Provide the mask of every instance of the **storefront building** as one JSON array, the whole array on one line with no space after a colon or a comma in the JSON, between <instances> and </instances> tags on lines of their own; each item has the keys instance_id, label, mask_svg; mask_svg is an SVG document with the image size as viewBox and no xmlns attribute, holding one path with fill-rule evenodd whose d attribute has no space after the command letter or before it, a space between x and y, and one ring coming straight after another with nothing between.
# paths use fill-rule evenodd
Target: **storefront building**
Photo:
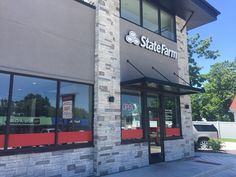
<instances>
[{"instance_id":1,"label":"storefront building","mask_svg":"<svg viewBox=\"0 0 236 177\"><path fill-rule=\"evenodd\" d=\"M219 12L204 0L93 0L89 1L71 0L56 0L52 1L42 0L23 0L19 3L15 0L3 0L0 4L0 149L0 176L96 176L100 176L145 166L151 163L180 159L194 156L190 94L204 92L203 88L194 88L189 83L187 43L187 31L216 20Z\"/></svg>"}]
</instances>

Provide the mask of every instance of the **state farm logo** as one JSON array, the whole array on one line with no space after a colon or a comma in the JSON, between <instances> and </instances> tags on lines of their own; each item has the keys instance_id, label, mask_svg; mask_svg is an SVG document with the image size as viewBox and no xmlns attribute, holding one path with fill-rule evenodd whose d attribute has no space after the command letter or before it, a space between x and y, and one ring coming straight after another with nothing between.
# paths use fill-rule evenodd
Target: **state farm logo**
<instances>
[{"instance_id":1,"label":"state farm logo","mask_svg":"<svg viewBox=\"0 0 236 177\"><path fill-rule=\"evenodd\" d=\"M158 41L152 40L151 40L147 37L143 35L139 36L133 31L129 31L127 35L125 37L126 42L128 42L130 44L134 44L136 46L140 46L140 47L153 52L169 57L173 59L177 59L178 58L178 54L177 51L171 49L167 47L167 45L156 42Z\"/></svg>"},{"instance_id":2,"label":"state farm logo","mask_svg":"<svg viewBox=\"0 0 236 177\"><path fill-rule=\"evenodd\" d=\"M129 31L128 35L126 35L126 41L131 44L133 44L137 46L140 45L140 41L137 36L137 34L133 31Z\"/></svg>"}]
</instances>

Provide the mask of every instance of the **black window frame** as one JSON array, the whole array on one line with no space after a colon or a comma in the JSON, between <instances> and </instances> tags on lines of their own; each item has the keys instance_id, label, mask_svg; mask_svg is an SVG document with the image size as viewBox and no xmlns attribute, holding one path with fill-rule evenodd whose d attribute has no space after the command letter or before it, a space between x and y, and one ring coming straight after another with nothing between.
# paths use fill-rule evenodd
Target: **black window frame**
<instances>
[{"instance_id":1,"label":"black window frame","mask_svg":"<svg viewBox=\"0 0 236 177\"><path fill-rule=\"evenodd\" d=\"M0 73L7 74L10 76L9 82L8 99L8 106L6 120L6 125L5 131L3 135L5 135L4 144L4 149L0 151L0 156L12 155L19 154L25 154L34 153L49 152L61 150L80 148L94 147L94 125L93 127L94 121L94 84L78 82L69 80L52 78L43 76L37 76L39 75L21 73L6 71L0 70ZM55 137L54 139L55 143L51 145L40 147L28 147L12 149L8 149L8 144L10 131L10 122L11 108L12 108L11 104L12 100L13 88L14 76L20 76L36 78L49 80L54 81L56 81L56 112L55 114L57 118L59 116L60 94L60 88L61 82L65 82L79 84L86 85L90 86L92 94L91 106L92 108L91 126L92 136L92 142L73 144L58 144L58 120L56 117L55 126Z\"/></svg>"},{"instance_id":2,"label":"black window frame","mask_svg":"<svg viewBox=\"0 0 236 177\"><path fill-rule=\"evenodd\" d=\"M158 10L158 24L159 22L158 27L158 33L151 30L143 26L143 0L139 0L140 2L140 25L127 19L124 17L122 17L121 10L121 1L123 0L120 0L120 18L121 18L129 22L145 29L155 34L157 34L164 38L174 42L177 42L176 21L176 15L169 10L164 7L158 3L154 6L156 6ZM164 11L172 16L174 21L173 20L174 26L174 39L172 39L162 35L161 32L161 10Z\"/></svg>"}]
</instances>

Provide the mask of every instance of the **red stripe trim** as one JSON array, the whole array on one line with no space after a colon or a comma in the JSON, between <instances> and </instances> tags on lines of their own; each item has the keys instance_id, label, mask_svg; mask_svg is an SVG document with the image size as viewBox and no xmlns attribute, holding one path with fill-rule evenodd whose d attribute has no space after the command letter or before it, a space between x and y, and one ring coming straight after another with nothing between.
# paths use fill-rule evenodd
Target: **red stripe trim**
<instances>
[{"instance_id":1,"label":"red stripe trim","mask_svg":"<svg viewBox=\"0 0 236 177\"><path fill-rule=\"evenodd\" d=\"M4 146L5 135L0 135L0 148L3 148Z\"/></svg>"},{"instance_id":2,"label":"red stripe trim","mask_svg":"<svg viewBox=\"0 0 236 177\"><path fill-rule=\"evenodd\" d=\"M180 136L180 128L166 128L166 137L179 136Z\"/></svg>"},{"instance_id":3,"label":"red stripe trim","mask_svg":"<svg viewBox=\"0 0 236 177\"><path fill-rule=\"evenodd\" d=\"M134 139L142 139L143 137L143 129L137 129L133 130L122 130L122 138L123 140Z\"/></svg>"},{"instance_id":4,"label":"red stripe trim","mask_svg":"<svg viewBox=\"0 0 236 177\"><path fill-rule=\"evenodd\" d=\"M83 131L85 132L79 131L81 132L62 132L58 133L58 143L60 144L64 143L77 142L91 142L92 140L92 131Z\"/></svg>"},{"instance_id":5,"label":"red stripe trim","mask_svg":"<svg viewBox=\"0 0 236 177\"><path fill-rule=\"evenodd\" d=\"M53 133L34 133L32 134L10 134L9 137L9 142L8 146L10 147L29 146L43 145L50 144L54 144L54 140L55 134Z\"/></svg>"}]
</instances>

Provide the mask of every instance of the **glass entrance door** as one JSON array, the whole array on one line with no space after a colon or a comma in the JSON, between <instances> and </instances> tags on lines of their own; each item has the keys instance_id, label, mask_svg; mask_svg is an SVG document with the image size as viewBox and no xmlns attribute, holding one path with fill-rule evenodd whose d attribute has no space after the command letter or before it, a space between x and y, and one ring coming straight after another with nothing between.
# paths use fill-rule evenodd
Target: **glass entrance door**
<instances>
[{"instance_id":1,"label":"glass entrance door","mask_svg":"<svg viewBox=\"0 0 236 177\"><path fill-rule=\"evenodd\" d=\"M158 94L148 94L147 97L147 113L149 125L149 159L150 163L154 163L163 161L163 150L162 146L163 142L162 140L161 121L160 100Z\"/></svg>"}]
</instances>

